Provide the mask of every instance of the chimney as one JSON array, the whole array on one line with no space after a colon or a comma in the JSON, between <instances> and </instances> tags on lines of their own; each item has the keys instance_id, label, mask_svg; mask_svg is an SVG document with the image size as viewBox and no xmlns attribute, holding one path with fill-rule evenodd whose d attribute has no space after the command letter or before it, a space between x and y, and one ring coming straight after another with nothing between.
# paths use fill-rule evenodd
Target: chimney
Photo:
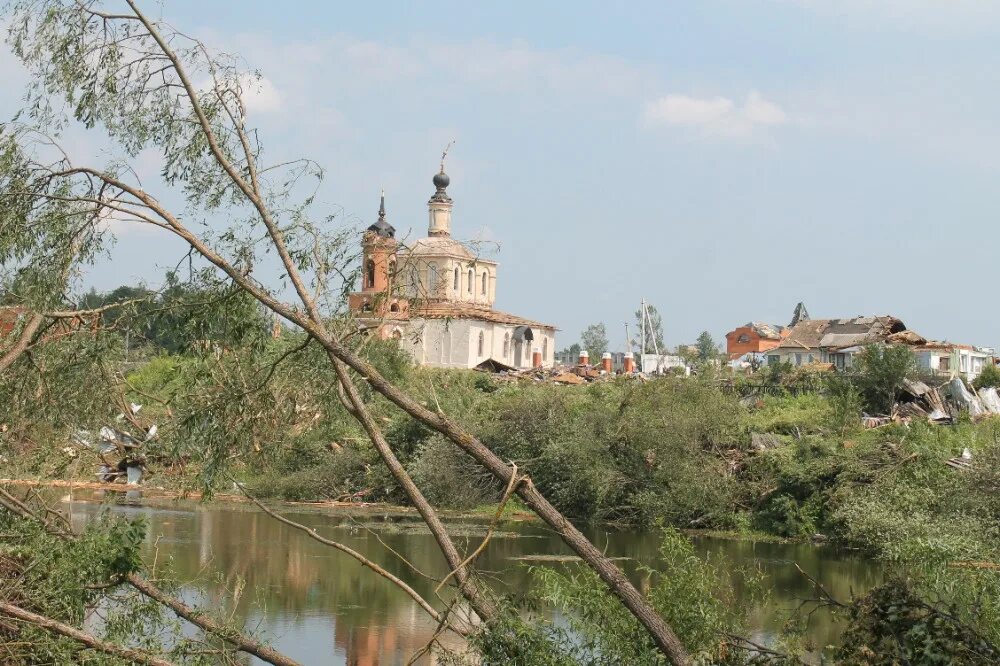
<instances>
[{"instance_id":1,"label":"chimney","mask_svg":"<svg viewBox=\"0 0 1000 666\"><path fill-rule=\"evenodd\" d=\"M538 349L534 349L532 355L532 368L542 368L542 354Z\"/></svg>"},{"instance_id":2,"label":"chimney","mask_svg":"<svg viewBox=\"0 0 1000 666\"><path fill-rule=\"evenodd\" d=\"M624 356L623 371L627 374L635 372L635 365L633 355L631 352L627 352Z\"/></svg>"},{"instance_id":3,"label":"chimney","mask_svg":"<svg viewBox=\"0 0 1000 666\"><path fill-rule=\"evenodd\" d=\"M585 350L581 350L579 353L579 358L578 365L584 366L589 365L589 353Z\"/></svg>"},{"instance_id":4,"label":"chimney","mask_svg":"<svg viewBox=\"0 0 1000 666\"><path fill-rule=\"evenodd\" d=\"M613 370L612 355L610 352L606 352L602 355L601 362L601 366L603 370L609 374L611 374Z\"/></svg>"}]
</instances>

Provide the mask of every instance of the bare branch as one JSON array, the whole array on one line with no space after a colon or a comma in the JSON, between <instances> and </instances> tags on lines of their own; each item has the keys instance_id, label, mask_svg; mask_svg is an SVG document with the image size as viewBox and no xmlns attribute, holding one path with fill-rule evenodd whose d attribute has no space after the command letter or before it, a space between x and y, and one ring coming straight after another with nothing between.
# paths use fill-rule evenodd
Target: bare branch
<instances>
[{"instance_id":1,"label":"bare branch","mask_svg":"<svg viewBox=\"0 0 1000 666\"><path fill-rule=\"evenodd\" d=\"M144 651L124 647L103 641L92 635L78 629L55 620L29 611L9 603L0 601L0 613L38 627L50 632L69 638L82 644L89 648L133 662L150 666L173 666L172 662L159 658Z\"/></svg>"}]
</instances>

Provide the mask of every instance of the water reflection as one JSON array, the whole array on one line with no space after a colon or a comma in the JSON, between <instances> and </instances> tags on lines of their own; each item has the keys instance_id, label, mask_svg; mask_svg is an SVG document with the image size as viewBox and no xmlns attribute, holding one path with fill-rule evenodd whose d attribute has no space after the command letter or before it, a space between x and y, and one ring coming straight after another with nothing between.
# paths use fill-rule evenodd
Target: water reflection
<instances>
[{"instance_id":1,"label":"water reflection","mask_svg":"<svg viewBox=\"0 0 1000 666\"><path fill-rule=\"evenodd\" d=\"M145 518L149 526L145 556L151 565L171 567L202 600L231 612L251 629L262 628L277 648L306 663L373 665L405 664L433 635L437 626L403 593L347 556L325 546L255 510L239 506L203 506L179 503L170 508L112 507L114 511ZM781 628L789 610L814 594L810 584L795 570L794 561L836 595L845 598L876 583L876 572L872 564L809 545L786 545L698 538L695 547L731 574L738 593L742 593L737 568L756 561L766 570L773 593L768 603L756 609L752 619L756 637L766 639ZM382 515L336 516L303 509L288 509L290 517L356 549L407 582L426 598L433 598L434 578L448 572L432 538L414 518ZM490 572L511 591L523 590L529 580L525 565L511 558L537 554L569 554L558 537L534 522L505 524L479 559L479 567ZM588 535L610 555L632 558L624 568L639 582L635 563L656 564L658 541L656 533L618 532L595 529ZM818 647L835 642L842 627L828 613L813 614L808 635ZM478 545L484 527L473 523L451 523L461 535L458 546ZM71 517L78 524L93 517L102 509L98 504L78 502L71 504ZM394 549L414 566L410 567L387 549Z\"/></svg>"}]
</instances>

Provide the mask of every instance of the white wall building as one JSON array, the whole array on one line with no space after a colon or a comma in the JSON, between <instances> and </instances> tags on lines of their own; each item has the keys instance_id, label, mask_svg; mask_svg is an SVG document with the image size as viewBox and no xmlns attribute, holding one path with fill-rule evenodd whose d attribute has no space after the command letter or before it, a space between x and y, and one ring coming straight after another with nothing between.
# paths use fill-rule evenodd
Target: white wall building
<instances>
[{"instance_id":1,"label":"white wall building","mask_svg":"<svg viewBox=\"0 0 1000 666\"><path fill-rule=\"evenodd\" d=\"M451 237L451 214L453 203L446 190L451 181L442 169L433 179L436 190L428 202L429 214L428 235L405 247L395 239L395 229L385 220L384 197L379 212L379 221L369 227L364 237L364 272L361 291L350 295L350 308L361 324L377 329L382 337L394 337L410 352L417 363L434 367L471 368L490 360L517 368L554 365L556 327L493 309L497 282L497 262L477 255L465 245Z\"/></svg>"}]
</instances>

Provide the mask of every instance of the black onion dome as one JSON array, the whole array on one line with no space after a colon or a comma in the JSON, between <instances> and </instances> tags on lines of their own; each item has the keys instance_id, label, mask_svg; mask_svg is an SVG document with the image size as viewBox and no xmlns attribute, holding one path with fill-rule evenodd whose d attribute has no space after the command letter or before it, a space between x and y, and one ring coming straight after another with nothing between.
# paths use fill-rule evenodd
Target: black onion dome
<instances>
[{"instance_id":1,"label":"black onion dome","mask_svg":"<svg viewBox=\"0 0 1000 666\"><path fill-rule=\"evenodd\" d=\"M386 216L384 194L384 190L381 196L380 205L377 222L368 227L368 231L374 232L379 236L385 238L394 238L395 229L386 220Z\"/></svg>"},{"instance_id":2,"label":"black onion dome","mask_svg":"<svg viewBox=\"0 0 1000 666\"><path fill-rule=\"evenodd\" d=\"M436 188L435 192L431 198L431 202L443 202L450 203L451 199L445 190L450 183L450 177L443 171L443 164L441 170L433 177L432 181Z\"/></svg>"}]
</instances>

